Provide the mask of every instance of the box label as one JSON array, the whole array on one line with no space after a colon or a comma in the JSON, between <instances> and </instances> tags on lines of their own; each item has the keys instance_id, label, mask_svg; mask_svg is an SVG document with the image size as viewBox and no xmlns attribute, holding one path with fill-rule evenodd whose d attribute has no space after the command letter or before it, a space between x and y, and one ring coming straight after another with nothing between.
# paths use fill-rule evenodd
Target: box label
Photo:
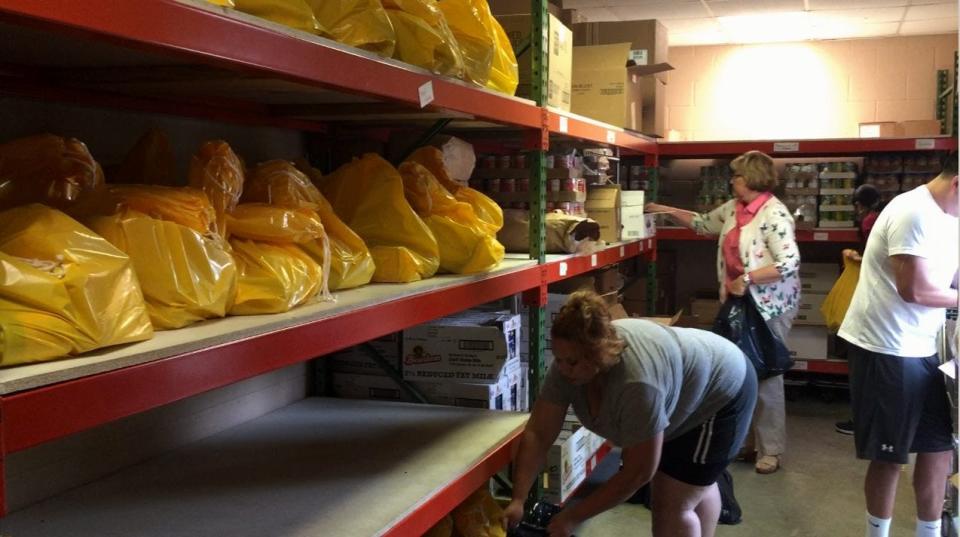
<instances>
[{"instance_id":1,"label":"box label","mask_svg":"<svg viewBox=\"0 0 960 537\"><path fill-rule=\"evenodd\" d=\"M775 142L773 146L773 152L799 152L799 142Z\"/></svg>"},{"instance_id":2,"label":"box label","mask_svg":"<svg viewBox=\"0 0 960 537\"><path fill-rule=\"evenodd\" d=\"M432 81L429 81L419 87L418 90L420 107L423 108L428 105L434 101L434 93L432 85Z\"/></svg>"},{"instance_id":3,"label":"box label","mask_svg":"<svg viewBox=\"0 0 960 537\"><path fill-rule=\"evenodd\" d=\"M919 150L934 149L935 145L935 141L932 139L916 139L915 142L915 149Z\"/></svg>"}]
</instances>

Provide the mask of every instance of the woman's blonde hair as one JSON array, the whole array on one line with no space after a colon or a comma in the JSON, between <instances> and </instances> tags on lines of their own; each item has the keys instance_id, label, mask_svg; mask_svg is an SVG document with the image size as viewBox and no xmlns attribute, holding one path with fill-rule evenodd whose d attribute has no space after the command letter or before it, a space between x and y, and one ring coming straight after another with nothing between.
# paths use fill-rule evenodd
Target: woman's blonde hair
<instances>
[{"instance_id":1,"label":"woman's blonde hair","mask_svg":"<svg viewBox=\"0 0 960 537\"><path fill-rule=\"evenodd\" d=\"M587 359L604 371L620 361L620 355L626 343L618 336L606 304L602 298L593 291L583 290L572 294L554 319L550 336L571 342L580 347Z\"/></svg>"},{"instance_id":2,"label":"woman's blonde hair","mask_svg":"<svg viewBox=\"0 0 960 537\"><path fill-rule=\"evenodd\" d=\"M767 192L774 190L778 182L773 159L761 151L752 150L741 155L731 162L730 167L735 175L743 176L747 187L754 191Z\"/></svg>"}]
</instances>

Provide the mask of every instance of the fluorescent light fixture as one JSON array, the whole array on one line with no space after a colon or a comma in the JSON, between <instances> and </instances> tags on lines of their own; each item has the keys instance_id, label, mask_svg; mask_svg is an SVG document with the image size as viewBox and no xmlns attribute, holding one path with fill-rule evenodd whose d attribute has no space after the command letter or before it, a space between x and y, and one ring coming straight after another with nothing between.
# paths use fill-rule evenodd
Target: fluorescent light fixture
<instances>
[{"instance_id":1,"label":"fluorescent light fixture","mask_svg":"<svg viewBox=\"0 0 960 537\"><path fill-rule=\"evenodd\" d=\"M782 12L780 13L768 13L719 17L718 21L732 43L764 43L798 41L812 39L812 27L809 12Z\"/></svg>"}]
</instances>

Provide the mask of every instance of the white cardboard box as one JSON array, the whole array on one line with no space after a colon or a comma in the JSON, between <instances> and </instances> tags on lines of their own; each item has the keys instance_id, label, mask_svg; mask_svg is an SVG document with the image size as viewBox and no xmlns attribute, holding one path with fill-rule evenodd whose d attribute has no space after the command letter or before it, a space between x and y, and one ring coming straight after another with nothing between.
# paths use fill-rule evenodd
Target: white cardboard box
<instances>
[{"instance_id":1,"label":"white cardboard box","mask_svg":"<svg viewBox=\"0 0 960 537\"><path fill-rule=\"evenodd\" d=\"M786 343L791 355L794 359L807 360L826 359L828 355L827 352L828 336L826 327L820 326L801 326L793 326L787 337Z\"/></svg>"},{"instance_id":2,"label":"white cardboard box","mask_svg":"<svg viewBox=\"0 0 960 537\"><path fill-rule=\"evenodd\" d=\"M801 295L811 292L822 292L825 294L831 290L839 276L839 265L834 263L801 263L799 273L801 288Z\"/></svg>"},{"instance_id":3,"label":"white cardboard box","mask_svg":"<svg viewBox=\"0 0 960 537\"><path fill-rule=\"evenodd\" d=\"M513 394L518 393L519 372L505 376L496 384L481 384L438 382L411 382L412 386L418 390L431 404L500 410L516 410L513 404ZM334 372L331 381L332 392L339 397L355 399L374 399L413 402L391 377L376 375L368 375Z\"/></svg>"},{"instance_id":4,"label":"white cardboard box","mask_svg":"<svg viewBox=\"0 0 960 537\"><path fill-rule=\"evenodd\" d=\"M326 361L331 371L360 374L369 374L382 375L386 374L379 365L375 362L362 350L357 346L328 355ZM369 342L378 353L383 357L396 369L400 372L401 366L400 360L401 350L401 332L396 332L373 340Z\"/></svg>"},{"instance_id":5,"label":"white cardboard box","mask_svg":"<svg viewBox=\"0 0 960 537\"><path fill-rule=\"evenodd\" d=\"M492 384L498 382L502 372L511 360L519 361L520 332L521 326L520 316L498 312L479 312L475 311L437 320L405 330L403 334L403 377L409 381L422 380Z\"/></svg>"},{"instance_id":6,"label":"white cardboard box","mask_svg":"<svg viewBox=\"0 0 960 537\"><path fill-rule=\"evenodd\" d=\"M801 299L798 308L797 314L794 320L794 325L826 326L826 321L821 311L821 307L827 295L828 291L813 291L807 290L801 292Z\"/></svg>"},{"instance_id":7,"label":"white cardboard box","mask_svg":"<svg viewBox=\"0 0 960 537\"><path fill-rule=\"evenodd\" d=\"M646 238L646 221L644 215L644 209L642 205L637 206L623 206L620 208L621 228L621 240L627 241L637 239Z\"/></svg>"},{"instance_id":8,"label":"white cardboard box","mask_svg":"<svg viewBox=\"0 0 960 537\"><path fill-rule=\"evenodd\" d=\"M561 503L566 502L575 490L586 479L587 462L596 451L590 448L596 444L596 435L585 428L581 428L573 432L567 431L561 431L560 435L548 453L546 467L544 473L544 498L554 503Z\"/></svg>"}]
</instances>

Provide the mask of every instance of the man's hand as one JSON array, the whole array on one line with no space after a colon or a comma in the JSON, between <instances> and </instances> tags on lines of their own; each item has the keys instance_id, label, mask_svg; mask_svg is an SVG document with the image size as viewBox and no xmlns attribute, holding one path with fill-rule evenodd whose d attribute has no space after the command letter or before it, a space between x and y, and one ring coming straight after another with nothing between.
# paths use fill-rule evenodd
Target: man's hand
<instances>
[{"instance_id":1,"label":"man's hand","mask_svg":"<svg viewBox=\"0 0 960 537\"><path fill-rule=\"evenodd\" d=\"M524 502L521 500L512 500L510 504L504 509L502 523L504 530L509 530L518 526L524 514Z\"/></svg>"},{"instance_id":2,"label":"man's hand","mask_svg":"<svg viewBox=\"0 0 960 537\"><path fill-rule=\"evenodd\" d=\"M548 533L550 537L571 537L575 528L578 524L569 514L569 511L566 510L559 513L553 517L547 527Z\"/></svg>"}]
</instances>

